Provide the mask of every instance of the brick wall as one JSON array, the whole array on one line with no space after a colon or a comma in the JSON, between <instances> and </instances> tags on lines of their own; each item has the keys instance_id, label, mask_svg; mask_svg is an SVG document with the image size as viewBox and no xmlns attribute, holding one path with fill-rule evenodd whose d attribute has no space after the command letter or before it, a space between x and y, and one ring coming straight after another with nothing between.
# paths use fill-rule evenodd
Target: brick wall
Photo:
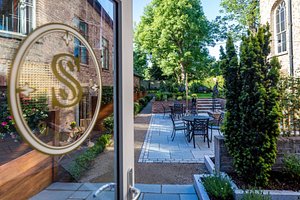
<instances>
[{"instance_id":1,"label":"brick wall","mask_svg":"<svg viewBox=\"0 0 300 200\"><path fill-rule=\"evenodd\" d=\"M107 14L102 19L99 10L98 11L86 0L75 0L70 3L70 1L64 0L63 1L57 0L50 1L44 0L36 0L36 23L37 27L41 26L48 23L63 23L71 26L75 28L74 19L75 17L80 19L88 24L88 40L95 52L99 63L101 65L100 36L101 34L109 43L109 70L102 69L102 81L103 85L113 85L113 26L112 21L107 19ZM25 38L19 37L4 37L0 35L0 49L1 53L0 58L0 86L4 86L7 85L6 77L14 55L20 43ZM46 46L47 50L50 52L57 51L57 46ZM34 59L42 58L40 57L42 56L37 46L36 54L33 54ZM96 72L90 74L87 78L96 78ZM82 70L88 70L89 66L82 65ZM103 10L101 14L106 14ZM41 45L43 49L46 45ZM90 60L90 64L93 65L93 64Z\"/></svg>"},{"instance_id":2,"label":"brick wall","mask_svg":"<svg viewBox=\"0 0 300 200\"><path fill-rule=\"evenodd\" d=\"M277 157L275 163L272 168L277 171L282 170L283 166L282 162L284 158L284 155L289 154L295 154L299 156L300 156L300 137L281 137L278 139L277 146ZM225 146L224 137L222 136L215 136L215 141L214 139L215 145L215 167L216 171L231 172L234 170L233 165L232 166L233 161L232 157L228 154L227 148Z\"/></svg>"},{"instance_id":3,"label":"brick wall","mask_svg":"<svg viewBox=\"0 0 300 200\"><path fill-rule=\"evenodd\" d=\"M154 101L152 104L152 113L163 113L164 111L162 106L162 104L165 108L170 109L169 106L173 106L174 105L174 101ZM182 104L186 105L186 101L184 100L180 101L175 101L178 102Z\"/></svg>"},{"instance_id":4,"label":"brick wall","mask_svg":"<svg viewBox=\"0 0 300 200\"><path fill-rule=\"evenodd\" d=\"M275 40L276 35L274 35L275 31L275 13L276 7L284 0L261 0L260 5L261 23L264 24L270 23L270 30L272 34L271 42L271 56L277 56L282 66L282 72L288 74L290 70L289 55L289 39L288 16L289 12L288 9L288 1L285 1L287 14L286 20L287 34L287 51L280 54L276 53L276 47L275 43L276 39ZM300 0L292 0L292 9L293 43L294 63L295 75L300 76L300 57L296 55L300 55L300 11L299 13L300 7Z\"/></svg>"}]
</instances>

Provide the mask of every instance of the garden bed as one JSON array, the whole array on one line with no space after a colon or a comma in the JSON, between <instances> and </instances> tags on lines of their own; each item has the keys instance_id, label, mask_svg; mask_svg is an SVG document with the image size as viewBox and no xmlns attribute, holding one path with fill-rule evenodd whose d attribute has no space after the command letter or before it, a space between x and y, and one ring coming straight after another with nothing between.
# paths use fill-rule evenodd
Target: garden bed
<instances>
[{"instance_id":1,"label":"garden bed","mask_svg":"<svg viewBox=\"0 0 300 200\"><path fill-rule=\"evenodd\" d=\"M268 190L283 190L300 191L300 180L294 178L288 174L283 172L278 172L272 171L270 174L269 182L268 185L261 189ZM229 175L236 184L237 184L238 188L245 188L247 189L255 187L252 184L252 186L248 183L240 179L236 173L229 173Z\"/></svg>"}]
</instances>

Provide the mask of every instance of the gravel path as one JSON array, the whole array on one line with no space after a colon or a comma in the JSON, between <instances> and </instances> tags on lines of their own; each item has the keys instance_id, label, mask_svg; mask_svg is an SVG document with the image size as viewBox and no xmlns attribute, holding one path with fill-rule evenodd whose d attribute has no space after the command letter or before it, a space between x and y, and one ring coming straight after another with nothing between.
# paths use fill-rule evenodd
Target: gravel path
<instances>
[{"instance_id":1,"label":"gravel path","mask_svg":"<svg viewBox=\"0 0 300 200\"><path fill-rule=\"evenodd\" d=\"M151 117L152 103L151 105L151 101L142 111L141 113L136 116L134 121L135 147L135 179L136 183L151 184L193 184L193 174L207 173L206 169L204 164L185 164L153 163L138 163L138 161L143 143L146 135ZM95 161L91 169L84 174L80 182L111 182L113 179L113 168L114 152L112 147L109 147L105 152L99 155Z\"/></svg>"}]
</instances>

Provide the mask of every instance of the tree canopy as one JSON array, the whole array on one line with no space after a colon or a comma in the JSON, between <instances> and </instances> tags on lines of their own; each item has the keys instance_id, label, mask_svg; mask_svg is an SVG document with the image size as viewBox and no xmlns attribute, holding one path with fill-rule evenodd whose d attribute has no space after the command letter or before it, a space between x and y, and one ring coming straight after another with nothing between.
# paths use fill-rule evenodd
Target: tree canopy
<instances>
[{"instance_id":1,"label":"tree canopy","mask_svg":"<svg viewBox=\"0 0 300 200\"><path fill-rule=\"evenodd\" d=\"M219 36L221 39L225 38L228 33L232 35L235 40L240 39L243 34L247 33L248 29L252 32L256 32L258 28L259 24L260 17L259 12L259 0L221 0L221 5L222 9L221 11L224 15L223 17L219 16L216 19L214 23L218 28Z\"/></svg>"},{"instance_id":2,"label":"tree canopy","mask_svg":"<svg viewBox=\"0 0 300 200\"><path fill-rule=\"evenodd\" d=\"M177 78L178 82L183 82L187 85L188 80L186 76L202 69L203 71L206 66L208 57L208 51L205 46L209 41L210 30L209 23L204 14L200 0L153 0L145 9L140 24L138 24L135 34L135 41L140 44L141 49L149 55L151 54L152 60L161 68L164 75L171 75Z\"/></svg>"}]
</instances>

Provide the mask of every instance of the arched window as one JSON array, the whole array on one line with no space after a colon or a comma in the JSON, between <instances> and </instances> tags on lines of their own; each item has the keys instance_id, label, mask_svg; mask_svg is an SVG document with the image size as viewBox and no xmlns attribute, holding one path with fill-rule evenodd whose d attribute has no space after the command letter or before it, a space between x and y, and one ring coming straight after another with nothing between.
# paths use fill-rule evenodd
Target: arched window
<instances>
[{"instance_id":1,"label":"arched window","mask_svg":"<svg viewBox=\"0 0 300 200\"><path fill-rule=\"evenodd\" d=\"M285 2L281 2L283 3L280 3L276 10L276 25L277 49L278 53L281 53L286 51L287 50L286 39L286 9Z\"/></svg>"}]
</instances>

